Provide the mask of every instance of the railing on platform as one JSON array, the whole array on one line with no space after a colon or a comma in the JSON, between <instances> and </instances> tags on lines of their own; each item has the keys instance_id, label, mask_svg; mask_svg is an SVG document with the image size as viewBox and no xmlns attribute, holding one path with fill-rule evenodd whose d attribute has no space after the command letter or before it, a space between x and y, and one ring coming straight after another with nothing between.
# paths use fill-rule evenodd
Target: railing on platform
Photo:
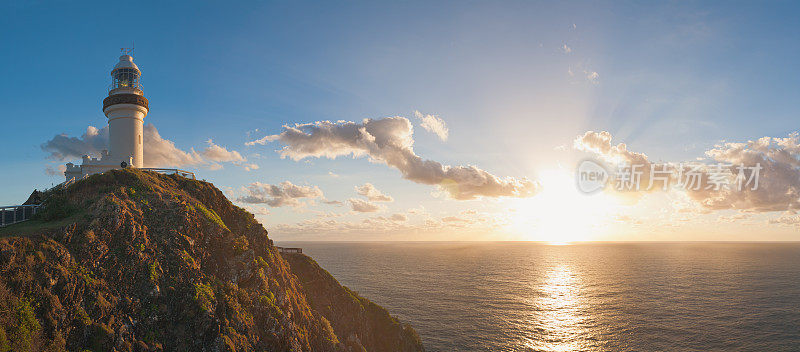
<instances>
[{"instance_id":1,"label":"railing on platform","mask_svg":"<svg viewBox=\"0 0 800 352\"><path fill-rule=\"evenodd\" d=\"M165 174L176 174L183 177L187 178L191 178L196 180L195 174L193 172L177 169L155 168L139 168L140 170L151 171L157 172Z\"/></svg>"},{"instance_id":2,"label":"railing on platform","mask_svg":"<svg viewBox=\"0 0 800 352\"><path fill-rule=\"evenodd\" d=\"M292 247L276 247L278 246L274 247L277 248L279 252L279 253L286 254L302 254L302 248Z\"/></svg>"},{"instance_id":3,"label":"railing on platform","mask_svg":"<svg viewBox=\"0 0 800 352\"><path fill-rule=\"evenodd\" d=\"M42 204L33 204L29 205L24 205L4 206L0 207L0 227L2 227L29 220L35 215L41 205Z\"/></svg>"}]
</instances>

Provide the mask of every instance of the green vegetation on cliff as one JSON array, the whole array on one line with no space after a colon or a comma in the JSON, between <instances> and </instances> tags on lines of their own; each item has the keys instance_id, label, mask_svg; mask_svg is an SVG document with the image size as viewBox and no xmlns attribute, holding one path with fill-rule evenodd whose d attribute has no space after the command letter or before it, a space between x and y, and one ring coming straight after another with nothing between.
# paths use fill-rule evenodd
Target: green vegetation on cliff
<instances>
[{"instance_id":1,"label":"green vegetation on cliff","mask_svg":"<svg viewBox=\"0 0 800 352\"><path fill-rule=\"evenodd\" d=\"M369 351L391 351L422 350L419 339L410 327L402 326L384 311L375 319L370 312L381 308L363 300L364 313L357 309L343 308L334 316L310 303L308 297L318 300L319 291L307 292L287 263L270 243L266 231L251 214L233 204L210 183L127 168L92 176L66 188L46 191L44 207L34 220L5 228L0 239L0 351L261 351L361 351L351 336L360 338ZM333 281L323 291L336 296L353 294ZM360 331L341 329L358 321Z\"/></svg>"}]
</instances>

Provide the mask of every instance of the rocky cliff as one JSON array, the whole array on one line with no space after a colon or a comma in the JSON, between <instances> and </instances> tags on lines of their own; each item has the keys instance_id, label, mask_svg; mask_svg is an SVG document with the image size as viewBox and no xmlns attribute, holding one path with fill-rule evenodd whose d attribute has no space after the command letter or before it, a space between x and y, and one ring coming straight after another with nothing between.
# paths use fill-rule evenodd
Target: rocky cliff
<instances>
[{"instance_id":1,"label":"rocky cliff","mask_svg":"<svg viewBox=\"0 0 800 352\"><path fill-rule=\"evenodd\" d=\"M416 332L410 325L402 324L394 318L383 308L338 283L338 281L311 258L302 254L288 254L284 256L290 264L293 271L300 280L312 308L319 312L331 322L334 332L342 341L346 345L355 351L417 351L422 350L420 340Z\"/></svg>"},{"instance_id":2,"label":"rocky cliff","mask_svg":"<svg viewBox=\"0 0 800 352\"><path fill-rule=\"evenodd\" d=\"M418 335L411 327L400 323L383 309L345 288L307 256L291 255L291 266L272 246L265 229L248 212L232 204L217 188L206 182L128 169L95 175L70 186L43 192L44 205L35 219L0 230L0 351L282 351L423 351Z\"/></svg>"}]
</instances>

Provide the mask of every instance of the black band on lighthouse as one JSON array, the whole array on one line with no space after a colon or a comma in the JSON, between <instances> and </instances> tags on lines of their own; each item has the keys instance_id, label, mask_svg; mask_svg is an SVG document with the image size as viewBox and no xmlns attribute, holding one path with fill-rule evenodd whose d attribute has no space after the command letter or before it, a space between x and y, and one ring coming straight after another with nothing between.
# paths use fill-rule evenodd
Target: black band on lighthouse
<instances>
[{"instance_id":1,"label":"black band on lighthouse","mask_svg":"<svg viewBox=\"0 0 800 352\"><path fill-rule=\"evenodd\" d=\"M149 110L149 105L148 101L144 96L135 94L114 94L109 96L103 100L103 110L110 106L118 104L134 104L139 105Z\"/></svg>"}]
</instances>

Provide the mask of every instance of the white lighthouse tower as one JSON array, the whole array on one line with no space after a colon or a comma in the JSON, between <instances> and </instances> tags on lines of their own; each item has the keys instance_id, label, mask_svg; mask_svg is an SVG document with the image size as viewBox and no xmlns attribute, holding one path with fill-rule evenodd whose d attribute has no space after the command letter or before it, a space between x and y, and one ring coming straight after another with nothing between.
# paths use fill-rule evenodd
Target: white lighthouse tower
<instances>
[{"instance_id":1,"label":"white lighthouse tower","mask_svg":"<svg viewBox=\"0 0 800 352\"><path fill-rule=\"evenodd\" d=\"M107 96L103 101L103 111L108 119L109 131L109 151L103 150L99 159L84 155L81 165L67 164L65 175L67 180L118 168L133 167L142 168L144 164L143 147L143 121L148 112L148 100L144 97L140 82L141 72L133 61L132 50L123 50L123 54L111 72L112 82Z\"/></svg>"},{"instance_id":2,"label":"white lighthouse tower","mask_svg":"<svg viewBox=\"0 0 800 352\"><path fill-rule=\"evenodd\" d=\"M133 61L133 56L126 54L120 57L119 61L111 72L112 82L109 92L109 96L103 100L103 112L108 117L110 153L111 158L119 163L130 162L130 166L139 168L143 167L143 121L148 112L148 101L143 95L139 81L141 72Z\"/></svg>"}]
</instances>

